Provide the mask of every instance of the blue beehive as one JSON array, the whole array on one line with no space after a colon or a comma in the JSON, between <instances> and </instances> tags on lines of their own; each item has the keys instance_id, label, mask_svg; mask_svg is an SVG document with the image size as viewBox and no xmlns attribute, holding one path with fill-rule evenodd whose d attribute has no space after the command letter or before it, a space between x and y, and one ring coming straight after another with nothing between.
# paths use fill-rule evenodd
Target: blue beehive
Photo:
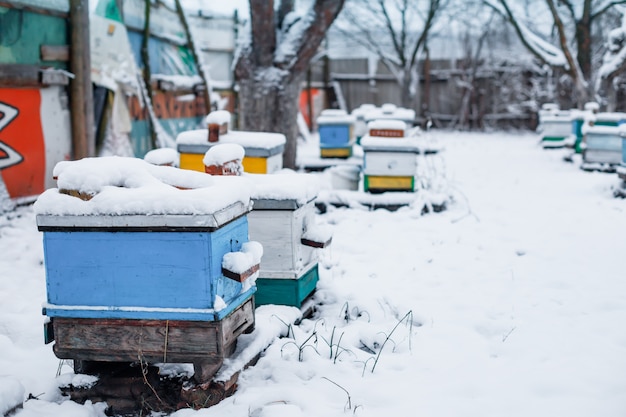
<instances>
[{"instance_id":1,"label":"blue beehive","mask_svg":"<svg viewBox=\"0 0 626 417\"><path fill-rule=\"evenodd\" d=\"M245 290L242 283L225 277L222 272L222 259L228 252L237 252L248 239L247 213L250 208L249 196L244 193L231 193L232 180L166 167L152 166L140 160L123 158L96 158L64 164L58 170L59 189L47 190L37 202L37 221L39 229L44 232L44 250L47 286L47 316L117 318L220 319L236 307L241 299L253 294L254 286ZM154 179L154 175L164 177L168 182L185 181L184 176L202 188L182 190ZM92 165L104 185L87 184L91 170ZM123 183L108 184L106 168ZM136 187L130 186L143 181L145 185ZM83 184L72 184L78 178Z\"/></svg>"},{"instance_id":2,"label":"blue beehive","mask_svg":"<svg viewBox=\"0 0 626 417\"><path fill-rule=\"evenodd\" d=\"M40 196L35 206L38 226L43 233L47 296L44 312L50 319L49 340L55 339L54 351L57 357L92 362L136 361L138 357L147 362L194 362L198 380L206 381L232 350L237 336L254 325L253 295L256 288L251 282L260 265L260 245L248 241L247 213L251 210L250 187L245 179L232 177L215 177L193 171L149 164L139 159L110 157L59 163L54 171L59 188L48 190Z\"/></svg>"},{"instance_id":3,"label":"blue beehive","mask_svg":"<svg viewBox=\"0 0 626 417\"><path fill-rule=\"evenodd\" d=\"M317 121L320 140L320 157L325 158L329 157L346 158L352 156L352 147L355 141L354 124L355 126L355 117L347 114L344 110L328 109L323 111Z\"/></svg>"}]
</instances>

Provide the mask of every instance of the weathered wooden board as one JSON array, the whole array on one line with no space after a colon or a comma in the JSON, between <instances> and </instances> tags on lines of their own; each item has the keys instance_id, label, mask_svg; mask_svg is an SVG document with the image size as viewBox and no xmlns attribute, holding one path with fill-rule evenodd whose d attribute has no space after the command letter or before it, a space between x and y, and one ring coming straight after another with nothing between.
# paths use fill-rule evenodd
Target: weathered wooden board
<instances>
[{"instance_id":1,"label":"weathered wooden board","mask_svg":"<svg viewBox=\"0 0 626 417\"><path fill-rule=\"evenodd\" d=\"M42 87L40 68L34 65L16 64L0 64L0 86L4 86L16 88L19 87Z\"/></svg>"},{"instance_id":2,"label":"weathered wooden board","mask_svg":"<svg viewBox=\"0 0 626 417\"><path fill-rule=\"evenodd\" d=\"M40 45L40 55L42 61L69 61L69 45Z\"/></svg>"},{"instance_id":3,"label":"weathered wooden board","mask_svg":"<svg viewBox=\"0 0 626 417\"><path fill-rule=\"evenodd\" d=\"M53 349L56 356L62 359L71 359L84 361L125 362L141 361L147 363L179 363L220 364L234 349L237 336L254 328L254 300L250 298L224 319L217 321L140 320L116 319L90 319L57 317L52 320L54 331L55 342Z\"/></svg>"}]
</instances>

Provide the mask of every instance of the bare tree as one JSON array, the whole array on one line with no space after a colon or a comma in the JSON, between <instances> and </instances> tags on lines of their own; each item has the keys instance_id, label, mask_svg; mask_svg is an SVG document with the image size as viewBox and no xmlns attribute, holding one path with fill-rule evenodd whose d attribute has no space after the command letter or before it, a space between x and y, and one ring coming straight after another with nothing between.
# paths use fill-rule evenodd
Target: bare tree
<instances>
[{"instance_id":1,"label":"bare tree","mask_svg":"<svg viewBox=\"0 0 626 417\"><path fill-rule=\"evenodd\" d=\"M418 64L419 53L427 44L428 36L439 14L444 7L446 0L399 0L395 1L381 0L373 1L356 1L348 2L336 26L343 35L359 43L375 54L392 73L401 89L401 105L405 107L413 107L419 79Z\"/></svg>"},{"instance_id":2,"label":"bare tree","mask_svg":"<svg viewBox=\"0 0 626 417\"><path fill-rule=\"evenodd\" d=\"M500 0L496 3L490 0L485 0L485 3L500 13L511 23L524 46L537 58L542 62L554 68L562 68L572 81L577 95L576 100L580 106L595 96L593 79L594 75L593 56L593 33L594 24L607 12L619 4L625 4L626 0L584 0L580 3L569 0L544 0L553 22L553 28L556 32L558 41L558 48L551 44L531 31L518 15L511 9L510 4L507 0Z\"/></svg>"},{"instance_id":3,"label":"bare tree","mask_svg":"<svg viewBox=\"0 0 626 417\"><path fill-rule=\"evenodd\" d=\"M249 0L250 12L250 39L239 49L235 69L235 75L239 86L240 102L240 127L245 130L278 132L286 135L287 142L284 154L284 167L295 168L296 153L298 101L300 90L310 62L316 53L328 29L344 6L344 0L316 0L305 15L299 16L294 13L294 0L282 0L276 12L273 0Z\"/></svg>"}]
</instances>

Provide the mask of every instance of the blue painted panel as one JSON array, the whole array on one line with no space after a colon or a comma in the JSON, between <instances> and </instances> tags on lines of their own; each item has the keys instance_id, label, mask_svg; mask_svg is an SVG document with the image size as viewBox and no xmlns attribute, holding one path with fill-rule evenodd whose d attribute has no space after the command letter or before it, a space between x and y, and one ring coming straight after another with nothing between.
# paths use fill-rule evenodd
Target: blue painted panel
<instances>
[{"instance_id":1,"label":"blue painted panel","mask_svg":"<svg viewBox=\"0 0 626 417\"><path fill-rule=\"evenodd\" d=\"M240 249L242 243L247 241L247 220L244 216L213 232L85 232L60 231L44 233L44 250L47 280L48 300L50 304L76 306L139 307L212 309L216 293L227 302L234 300L241 293L241 284L223 277L221 273L221 264L224 253Z\"/></svg>"},{"instance_id":2,"label":"blue painted panel","mask_svg":"<svg viewBox=\"0 0 626 417\"><path fill-rule=\"evenodd\" d=\"M188 233L166 232L161 233L135 232L44 232L44 241L48 296L48 303L65 305L116 306L212 308L214 299L212 293L210 267L212 252L208 233Z\"/></svg>"},{"instance_id":3,"label":"blue painted panel","mask_svg":"<svg viewBox=\"0 0 626 417\"><path fill-rule=\"evenodd\" d=\"M350 125L334 125L320 125L318 129L319 133L320 141L320 147L344 147L349 145L351 139L350 134Z\"/></svg>"},{"instance_id":4,"label":"blue painted panel","mask_svg":"<svg viewBox=\"0 0 626 417\"><path fill-rule=\"evenodd\" d=\"M174 45L168 42L152 37L148 41L148 52L150 60L151 74L181 75L192 75L196 74L195 68L191 54L187 47ZM128 37L135 60L140 68L144 67L141 55L141 48L143 40L143 34L132 30L128 30Z\"/></svg>"},{"instance_id":5,"label":"blue painted panel","mask_svg":"<svg viewBox=\"0 0 626 417\"><path fill-rule=\"evenodd\" d=\"M614 135L608 134L594 134L588 133L586 140L587 145L587 149L594 150L601 150L622 152L621 148L622 146L622 139L619 135L615 134Z\"/></svg>"},{"instance_id":6,"label":"blue painted panel","mask_svg":"<svg viewBox=\"0 0 626 417\"><path fill-rule=\"evenodd\" d=\"M225 253L237 251L241 250L242 244L248 241L248 226L247 217L239 218L236 224L230 223L228 228L223 227L212 233L212 242L213 252L220 254L218 262L214 262L211 266L211 275L219 277L215 282L215 294L219 296L229 305L240 293L242 289L242 284L231 279L223 277L221 271L221 266L222 258Z\"/></svg>"}]
</instances>

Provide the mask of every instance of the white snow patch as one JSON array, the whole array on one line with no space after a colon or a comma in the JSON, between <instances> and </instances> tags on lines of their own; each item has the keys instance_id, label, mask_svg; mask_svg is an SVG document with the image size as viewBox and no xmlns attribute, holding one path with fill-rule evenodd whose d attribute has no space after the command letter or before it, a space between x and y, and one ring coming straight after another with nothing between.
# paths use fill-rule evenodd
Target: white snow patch
<instances>
[{"instance_id":1,"label":"white snow patch","mask_svg":"<svg viewBox=\"0 0 626 417\"><path fill-rule=\"evenodd\" d=\"M252 182L253 186L251 199L256 200L295 200L300 204L306 203L314 199L318 194L321 186L318 176L302 173L297 173L292 170L287 169L283 169L271 175L259 174L245 174L244 177Z\"/></svg>"},{"instance_id":2,"label":"white snow patch","mask_svg":"<svg viewBox=\"0 0 626 417\"><path fill-rule=\"evenodd\" d=\"M25 392L24 388L20 382L16 377L8 376L0 376L0 415L4 416L7 412L20 405L21 405L25 397Z\"/></svg>"},{"instance_id":3,"label":"white snow patch","mask_svg":"<svg viewBox=\"0 0 626 417\"><path fill-rule=\"evenodd\" d=\"M259 264L263 253L263 247L259 242L253 241L243 243L241 251L235 252L230 252L224 255L222 262L222 267L235 273L242 273Z\"/></svg>"},{"instance_id":4,"label":"white snow patch","mask_svg":"<svg viewBox=\"0 0 626 417\"><path fill-rule=\"evenodd\" d=\"M245 151L241 145L232 143L225 143L223 144L218 144L211 147L205 154L203 158L203 162L205 166L218 165L216 166L223 165L227 162L236 161L240 162L244 159Z\"/></svg>"},{"instance_id":5,"label":"white snow patch","mask_svg":"<svg viewBox=\"0 0 626 417\"><path fill-rule=\"evenodd\" d=\"M186 214L212 214L239 201L248 207L250 200L250 183L243 178L235 177L213 177L200 172L150 164L140 159L119 157L104 157L102 158L87 158L76 161L62 161L55 166L54 173L59 188L53 188L46 191L36 200L35 207L37 214L65 215L73 215ZM61 189L78 191L94 197L87 201L60 192Z\"/></svg>"},{"instance_id":6,"label":"white snow patch","mask_svg":"<svg viewBox=\"0 0 626 417\"><path fill-rule=\"evenodd\" d=\"M158 148L147 152L143 159L147 162L154 165L161 165L178 166L179 158L179 154L175 149L171 148Z\"/></svg>"}]
</instances>

